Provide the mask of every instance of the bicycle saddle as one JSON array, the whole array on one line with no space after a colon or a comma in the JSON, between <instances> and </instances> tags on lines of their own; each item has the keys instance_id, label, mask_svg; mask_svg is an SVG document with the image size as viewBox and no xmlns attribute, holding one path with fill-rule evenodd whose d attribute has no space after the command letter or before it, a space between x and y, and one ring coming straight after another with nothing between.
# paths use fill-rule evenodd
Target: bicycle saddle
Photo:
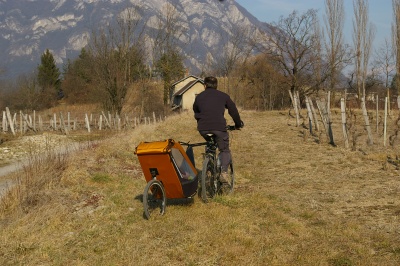
<instances>
[{"instance_id":1,"label":"bicycle saddle","mask_svg":"<svg viewBox=\"0 0 400 266\"><path fill-rule=\"evenodd\" d=\"M206 134L205 139L208 143L209 142L211 141L215 142L215 135L211 133L207 133L209 134Z\"/></svg>"}]
</instances>

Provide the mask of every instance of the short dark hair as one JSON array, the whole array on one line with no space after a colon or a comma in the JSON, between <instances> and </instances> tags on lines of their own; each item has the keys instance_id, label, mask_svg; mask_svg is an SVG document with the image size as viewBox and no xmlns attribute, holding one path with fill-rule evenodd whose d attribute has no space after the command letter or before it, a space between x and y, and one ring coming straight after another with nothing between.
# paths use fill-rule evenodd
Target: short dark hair
<instances>
[{"instance_id":1,"label":"short dark hair","mask_svg":"<svg viewBox=\"0 0 400 266\"><path fill-rule=\"evenodd\" d=\"M204 79L205 86L208 88L212 88L217 89L218 85L218 81L217 78L213 77L214 76L209 76Z\"/></svg>"}]
</instances>

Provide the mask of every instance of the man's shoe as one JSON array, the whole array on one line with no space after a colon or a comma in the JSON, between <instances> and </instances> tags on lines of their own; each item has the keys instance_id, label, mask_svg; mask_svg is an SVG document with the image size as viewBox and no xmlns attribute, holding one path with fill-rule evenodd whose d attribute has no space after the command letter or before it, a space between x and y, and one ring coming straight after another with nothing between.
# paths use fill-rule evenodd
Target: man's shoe
<instances>
[{"instance_id":1,"label":"man's shoe","mask_svg":"<svg viewBox=\"0 0 400 266\"><path fill-rule=\"evenodd\" d=\"M220 190L222 194L223 195L227 195L231 193L231 185L230 187L229 183L222 183L221 186Z\"/></svg>"},{"instance_id":2,"label":"man's shoe","mask_svg":"<svg viewBox=\"0 0 400 266\"><path fill-rule=\"evenodd\" d=\"M220 175L220 182L223 184L227 183L229 186L230 180L230 178L228 173L226 172L222 172Z\"/></svg>"}]
</instances>

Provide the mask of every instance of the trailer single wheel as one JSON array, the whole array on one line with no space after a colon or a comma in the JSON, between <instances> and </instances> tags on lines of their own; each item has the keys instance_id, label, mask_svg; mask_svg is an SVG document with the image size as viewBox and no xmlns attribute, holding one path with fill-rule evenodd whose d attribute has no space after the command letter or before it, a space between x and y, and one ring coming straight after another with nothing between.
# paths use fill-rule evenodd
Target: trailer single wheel
<instances>
[{"instance_id":1,"label":"trailer single wheel","mask_svg":"<svg viewBox=\"0 0 400 266\"><path fill-rule=\"evenodd\" d=\"M166 205L166 195L165 190L163 185L160 181L153 179L153 180L149 181L146 186L143 195L144 214L147 219L151 219L150 218L153 213L157 215L157 210L159 215L163 215L165 213Z\"/></svg>"}]
</instances>

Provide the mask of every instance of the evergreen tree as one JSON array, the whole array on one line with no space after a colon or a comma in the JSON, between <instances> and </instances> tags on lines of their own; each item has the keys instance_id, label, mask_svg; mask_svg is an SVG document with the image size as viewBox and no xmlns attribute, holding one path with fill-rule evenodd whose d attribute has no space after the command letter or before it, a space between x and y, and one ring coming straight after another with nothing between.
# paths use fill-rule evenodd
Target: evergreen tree
<instances>
[{"instance_id":1,"label":"evergreen tree","mask_svg":"<svg viewBox=\"0 0 400 266\"><path fill-rule=\"evenodd\" d=\"M60 72L58 68L55 63L54 57L48 49L46 49L45 53L42 54L41 59L41 63L38 67L38 83L42 88L43 91L53 88L55 89L57 93L60 91L61 80L60 79Z\"/></svg>"},{"instance_id":2,"label":"evergreen tree","mask_svg":"<svg viewBox=\"0 0 400 266\"><path fill-rule=\"evenodd\" d=\"M156 71L160 74L164 81L164 93L163 98L165 106L166 105L170 96L170 88L173 82L184 77L185 69L183 63L183 59L179 53L175 50L171 50L168 52L163 54L160 59L156 63Z\"/></svg>"},{"instance_id":3,"label":"evergreen tree","mask_svg":"<svg viewBox=\"0 0 400 266\"><path fill-rule=\"evenodd\" d=\"M97 82L93 82L94 77L92 73L93 71L93 64L94 58L89 54L85 48L82 48L79 57L72 61L68 60L67 64L64 65L63 74L63 80L61 86L62 91L65 95L65 99L67 102L72 104L81 103L95 102L99 100L96 97Z\"/></svg>"}]
</instances>

